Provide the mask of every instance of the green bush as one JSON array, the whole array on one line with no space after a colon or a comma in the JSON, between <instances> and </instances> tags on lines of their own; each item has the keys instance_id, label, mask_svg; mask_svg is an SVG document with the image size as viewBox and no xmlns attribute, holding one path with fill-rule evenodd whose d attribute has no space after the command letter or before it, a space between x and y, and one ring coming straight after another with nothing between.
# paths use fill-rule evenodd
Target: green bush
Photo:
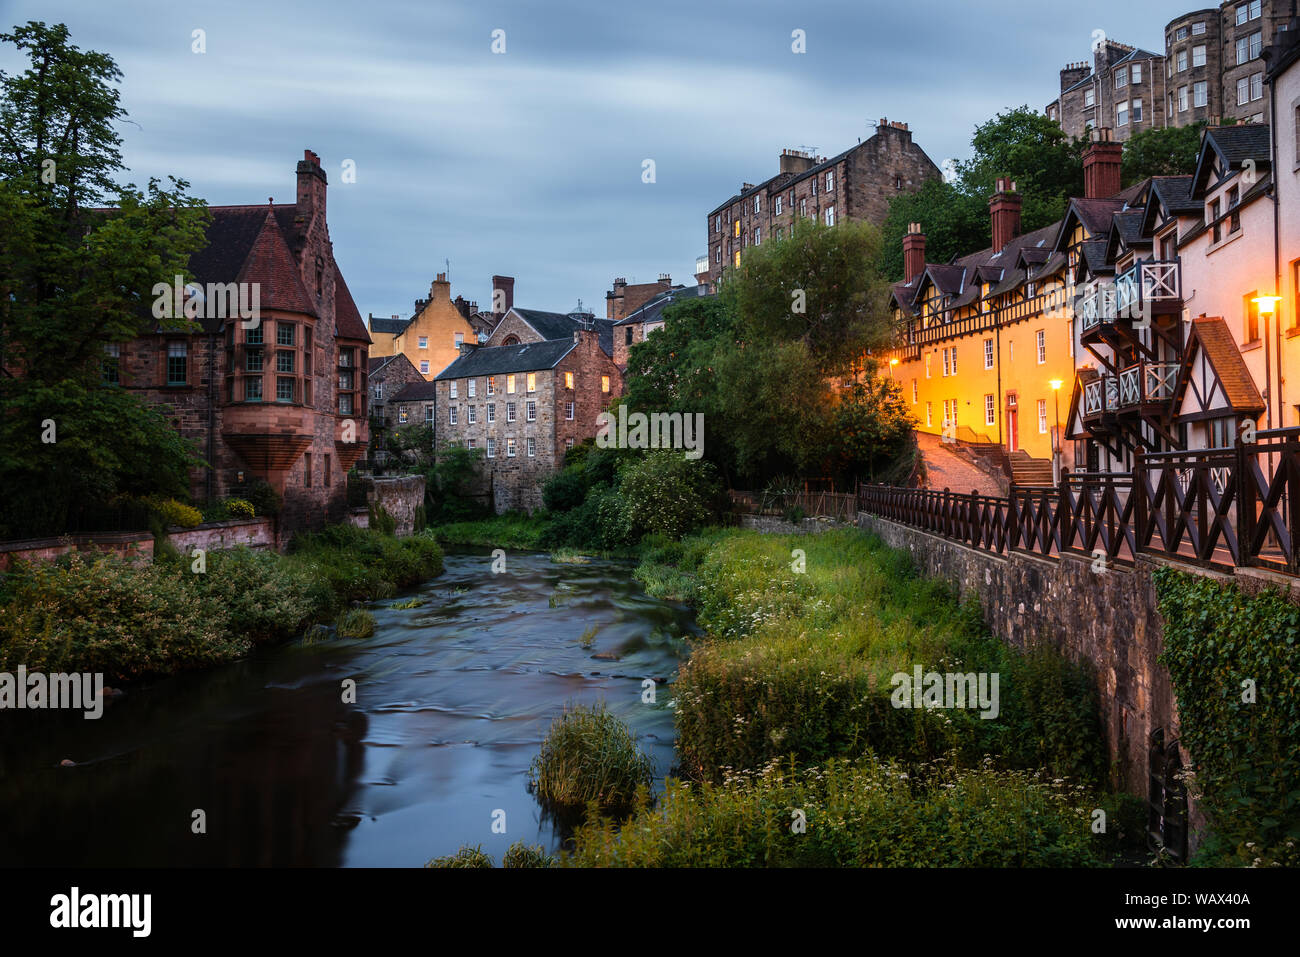
<instances>
[{"instance_id":1,"label":"green bush","mask_svg":"<svg viewBox=\"0 0 1300 957\"><path fill-rule=\"evenodd\" d=\"M397 588L408 587L440 573L443 567L442 551L434 537L422 535L399 539L371 529L362 529L347 524L328 527L320 532L299 534L290 542L288 559L292 564L306 568L318 583L319 593L334 611L350 602L393 596Z\"/></svg>"},{"instance_id":2,"label":"green bush","mask_svg":"<svg viewBox=\"0 0 1300 957\"><path fill-rule=\"evenodd\" d=\"M578 468L566 468L547 480L543 488L543 504L550 513L568 512L581 505L587 494L588 487Z\"/></svg>"},{"instance_id":3,"label":"green bush","mask_svg":"<svg viewBox=\"0 0 1300 957\"><path fill-rule=\"evenodd\" d=\"M369 528L374 531L386 536L394 536L396 532L396 521L380 503L373 503L369 509Z\"/></svg>"},{"instance_id":4,"label":"green bush","mask_svg":"<svg viewBox=\"0 0 1300 957\"><path fill-rule=\"evenodd\" d=\"M473 847L462 847L455 854L431 859L425 864L425 868L494 868L493 858L482 850L480 844Z\"/></svg>"},{"instance_id":5,"label":"green bush","mask_svg":"<svg viewBox=\"0 0 1300 957\"><path fill-rule=\"evenodd\" d=\"M1222 585L1206 577L1183 574L1167 567L1154 572L1160 612L1164 622L1164 649L1160 660L1168 667L1178 702L1181 743L1193 759L1190 793L1198 795L1208 818L1210 834L1197 855L1197 862L1219 865L1300 865L1300 673L1300 608L1273 590L1250 597L1234 585Z\"/></svg>"},{"instance_id":6,"label":"green bush","mask_svg":"<svg viewBox=\"0 0 1300 957\"><path fill-rule=\"evenodd\" d=\"M255 517L256 513L256 509L252 503L240 498L228 498L224 503L231 518L238 519L250 519Z\"/></svg>"},{"instance_id":7,"label":"green bush","mask_svg":"<svg viewBox=\"0 0 1300 957\"><path fill-rule=\"evenodd\" d=\"M154 499L151 503L154 510L165 527L179 526L185 528L192 528L203 522L203 516L199 509L190 506L173 499Z\"/></svg>"},{"instance_id":8,"label":"green bush","mask_svg":"<svg viewBox=\"0 0 1300 957\"><path fill-rule=\"evenodd\" d=\"M547 520L539 516L529 516L520 512L510 512L499 516L473 521L451 523L434 526L425 535L445 544L485 546L534 550L542 547L542 539L547 530Z\"/></svg>"},{"instance_id":9,"label":"green bush","mask_svg":"<svg viewBox=\"0 0 1300 957\"><path fill-rule=\"evenodd\" d=\"M46 672L103 672L112 682L138 679L221 663L244 655L252 645L249 637L232 629L227 611L219 602L207 600L193 585L193 574L178 567L131 565L111 556L73 553L54 563L19 564L5 584L5 600L0 606L0 670L11 672L20 664Z\"/></svg>"},{"instance_id":10,"label":"green bush","mask_svg":"<svg viewBox=\"0 0 1300 957\"><path fill-rule=\"evenodd\" d=\"M232 488L237 497L253 505L256 515L272 517L279 515L283 503L282 497L266 480L258 478L246 482Z\"/></svg>"},{"instance_id":11,"label":"green bush","mask_svg":"<svg viewBox=\"0 0 1300 957\"><path fill-rule=\"evenodd\" d=\"M671 779L656 808L642 807L621 826L607 819L589 822L575 831L575 850L560 861L565 866L686 867L1065 867L1104 866L1113 862L1113 842L1091 831L1091 811L1098 803L1082 786L1059 785L1026 772L960 767L939 760L919 769L873 759L850 762L837 759L807 770L777 761L752 774L738 774L719 784L687 785Z\"/></svg>"},{"instance_id":12,"label":"green bush","mask_svg":"<svg viewBox=\"0 0 1300 957\"><path fill-rule=\"evenodd\" d=\"M375 630L375 621L373 616L368 610L360 608L353 608L345 611L340 614L336 622L336 633L340 638L361 639L372 637Z\"/></svg>"},{"instance_id":13,"label":"green bush","mask_svg":"<svg viewBox=\"0 0 1300 957\"><path fill-rule=\"evenodd\" d=\"M328 612L328 604L322 605L319 591L310 575L302 567L286 563L278 554L268 551L254 551L242 546L233 549L209 552L206 558L206 574L191 574L190 580L201 595L225 610L232 632L246 636L255 642L287 639L298 634L313 620ZM191 567L182 559L182 570Z\"/></svg>"},{"instance_id":14,"label":"green bush","mask_svg":"<svg viewBox=\"0 0 1300 957\"><path fill-rule=\"evenodd\" d=\"M606 709L603 703L594 707L579 706L568 708L555 720L530 768L530 782L543 806L561 818L574 818L585 812L589 805L616 816L628 813L633 808L639 791L648 788L653 774L653 762L637 747L634 735L624 723Z\"/></svg>"},{"instance_id":15,"label":"green bush","mask_svg":"<svg viewBox=\"0 0 1300 957\"><path fill-rule=\"evenodd\" d=\"M625 505L625 521L629 528L629 536L637 540L646 535L681 536L717 519L721 486L714 466L702 460L688 460L680 450L655 450L626 465L620 475L620 489Z\"/></svg>"},{"instance_id":16,"label":"green bush","mask_svg":"<svg viewBox=\"0 0 1300 957\"><path fill-rule=\"evenodd\" d=\"M528 846L521 840L511 845L502 859L502 867L507 868L547 868L555 865L555 858L546 853L545 849L541 845Z\"/></svg>"}]
</instances>

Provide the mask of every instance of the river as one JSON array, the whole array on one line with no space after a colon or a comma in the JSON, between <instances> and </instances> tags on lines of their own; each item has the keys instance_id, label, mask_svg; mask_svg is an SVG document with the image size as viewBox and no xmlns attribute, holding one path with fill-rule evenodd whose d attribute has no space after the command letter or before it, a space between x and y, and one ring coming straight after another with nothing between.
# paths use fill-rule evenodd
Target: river
<instances>
[{"instance_id":1,"label":"river","mask_svg":"<svg viewBox=\"0 0 1300 957\"><path fill-rule=\"evenodd\" d=\"M133 688L111 701L98 721L67 712L5 712L0 722L0 865L134 866L412 866L476 843L497 858L517 839L556 849L562 838L527 789L528 767L552 721L568 702L604 702L630 725L655 763L657 786L674 765L671 683L695 626L688 608L646 597L625 563L558 564L545 555L509 554L500 574L485 551L448 554L444 574L391 600L373 602L377 633L371 639L295 642L262 649L241 662ZM643 681L660 678L654 704L643 703ZM391 606L414 596L425 605L403 610ZM355 704L345 701L348 680L356 681Z\"/></svg>"}]
</instances>

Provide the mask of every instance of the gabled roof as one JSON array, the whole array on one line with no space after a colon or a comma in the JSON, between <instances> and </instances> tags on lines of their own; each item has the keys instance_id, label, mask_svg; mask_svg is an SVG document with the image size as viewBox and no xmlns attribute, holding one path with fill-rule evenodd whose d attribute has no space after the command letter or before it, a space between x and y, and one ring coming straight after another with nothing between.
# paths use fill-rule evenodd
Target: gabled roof
<instances>
[{"instance_id":1,"label":"gabled roof","mask_svg":"<svg viewBox=\"0 0 1300 957\"><path fill-rule=\"evenodd\" d=\"M377 373L384 369L388 364L399 358L407 358L408 364L410 360L402 353L385 356L368 356L368 375L372 377Z\"/></svg>"},{"instance_id":2,"label":"gabled roof","mask_svg":"<svg viewBox=\"0 0 1300 957\"><path fill-rule=\"evenodd\" d=\"M1196 354L1202 353L1210 365L1230 406L1229 414L1246 412L1259 414L1265 410L1264 401L1225 320L1217 317L1201 317L1193 320L1173 398L1173 408L1177 409L1182 403L1189 384Z\"/></svg>"},{"instance_id":3,"label":"gabled roof","mask_svg":"<svg viewBox=\"0 0 1300 957\"><path fill-rule=\"evenodd\" d=\"M318 315L316 307L302 282L299 267L271 208L261 206L262 222L254 241L243 251L243 259L237 273L226 280L257 285L261 308L281 310L314 316ZM241 251L236 247L227 251L232 258ZM242 214L235 217L241 220L245 218Z\"/></svg>"},{"instance_id":4,"label":"gabled roof","mask_svg":"<svg viewBox=\"0 0 1300 957\"><path fill-rule=\"evenodd\" d=\"M1271 133L1269 124L1241 124L1233 126L1206 128L1195 173L1192 196L1203 199L1206 190L1214 186L1208 181L1216 158L1226 172L1240 170L1249 160L1257 170L1271 169Z\"/></svg>"},{"instance_id":5,"label":"gabled roof","mask_svg":"<svg viewBox=\"0 0 1300 957\"><path fill-rule=\"evenodd\" d=\"M666 291L650 299L624 318L613 322L614 326L619 326L637 323L655 322L662 318L663 311L672 304L694 298L702 298L707 295L699 285Z\"/></svg>"},{"instance_id":6,"label":"gabled roof","mask_svg":"<svg viewBox=\"0 0 1300 957\"><path fill-rule=\"evenodd\" d=\"M1114 214L1111 227L1106 236L1106 257L1108 262L1113 262L1127 250L1150 247L1153 239L1142 230L1146 212L1145 207L1125 210Z\"/></svg>"},{"instance_id":7,"label":"gabled roof","mask_svg":"<svg viewBox=\"0 0 1300 957\"><path fill-rule=\"evenodd\" d=\"M436 397L436 381L421 380L423 381L409 383L393 395L387 400L392 403L414 401L433 401Z\"/></svg>"},{"instance_id":8,"label":"gabled roof","mask_svg":"<svg viewBox=\"0 0 1300 957\"><path fill-rule=\"evenodd\" d=\"M334 271L335 295L335 331L337 337L369 343L373 341L370 337L340 270L335 262Z\"/></svg>"},{"instance_id":9,"label":"gabled roof","mask_svg":"<svg viewBox=\"0 0 1300 957\"><path fill-rule=\"evenodd\" d=\"M412 320L408 319L377 317L370 315L369 320L369 328L372 333L391 335L397 334L404 330Z\"/></svg>"},{"instance_id":10,"label":"gabled roof","mask_svg":"<svg viewBox=\"0 0 1300 957\"><path fill-rule=\"evenodd\" d=\"M493 347L478 347L457 358L435 377L435 381L473 376L506 374L551 369L576 346L571 335L567 340L560 339Z\"/></svg>"}]
</instances>

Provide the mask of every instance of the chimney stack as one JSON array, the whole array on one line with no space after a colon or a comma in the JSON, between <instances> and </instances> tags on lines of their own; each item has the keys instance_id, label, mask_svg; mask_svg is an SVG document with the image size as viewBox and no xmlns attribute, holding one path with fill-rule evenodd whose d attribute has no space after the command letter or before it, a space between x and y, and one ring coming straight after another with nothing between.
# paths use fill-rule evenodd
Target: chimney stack
<instances>
[{"instance_id":1,"label":"chimney stack","mask_svg":"<svg viewBox=\"0 0 1300 957\"><path fill-rule=\"evenodd\" d=\"M513 307L514 297L513 298L515 277L496 275L492 276L493 301L492 312L498 312L498 306L502 306L499 311L502 315L507 312Z\"/></svg>"},{"instance_id":2,"label":"chimney stack","mask_svg":"<svg viewBox=\"0 0 1300 957\"><path fill-rule=\"evenodd\" d=\"M450 301L450 285L445 272L441 273L437 273L435 281L431 284L429 301Z\"/></svg>"},{"instance_id":3,"label":"chimney stack","mask_svg":"<svg viewBox=\"0 0 1300 957\"><path fill-rule=\"evenodd\" d=\"M300 220L304 228L311 223L314 216L318 214L324 219L326 212L326 199L327 177L320 164L319 156L310 150L304 150L304 159L298 162L296 169L297 177L296 218Z\"/></svg>"},{"instance_id":4,"label":"chimney stack","mask_svg":"<svg viewBox=\"0 0 1300 957\"><path fill-rule=\"evenodd\" d=\"M1109 128L1099 127L1091 130L1091 143L1084 155L1083 162L1085 181L1085 197L1091 199L1111 198L1122 190L1122 167L1123 145L1113 141L1113 131Z\"/></svg>"},{"instance_id":5,"label":"chimney stack","mask_svg":"<svg viewBox=\"0 0 1300 957\"><path fill-rule=\"evenodd\" d=\"M997 190L989 201L992 223L992 244L995 252L999 252L1020 234L1023 199L1016 190L1016 184L1007 177L997 179Z\"/></svg>"},{"instance_id":6,"label":"chimney stack","mask_svg":"<svg viewBox=\"0 0 1300 957\"><path fill-rule=\"evenodd\" d=\"M925 267L926 238L920 223L910 223L903 244L905 275L905 282L910 283L924 272Z\"/></svg>"}]
</instances>

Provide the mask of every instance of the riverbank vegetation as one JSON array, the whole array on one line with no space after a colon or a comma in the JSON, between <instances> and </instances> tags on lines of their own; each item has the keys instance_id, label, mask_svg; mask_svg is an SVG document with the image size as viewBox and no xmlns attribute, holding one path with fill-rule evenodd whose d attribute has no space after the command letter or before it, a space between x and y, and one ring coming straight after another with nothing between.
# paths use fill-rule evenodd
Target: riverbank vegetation
<instances>
[{"instance_id":1,"label":"riverbank vegetation","mask_svg":"<svg viewBox=\"0 0 1300 957\"><path fill-rule=\"evenodd\" d=\"M391 596L399 590L442 572L442 549L429 538L396 539L370 530L339 526L296 538L288 555L242 548L207 553L202 572L194 560L173 550L161 552L151 564L134 564L107 554L70 553L53 562L21 563L0 578L0 670L12 671L21 663L34 672L102 672L110 682L140 680L223 663L246 655L256 644L294 638L316 623L333 622L352 601ZM349 619L348 627L355 632L362 624Z\"/></svg>"},{"instance_id":2,"label":"riverbank vegetation","mask_svg":"<svg viewBox=\"0 0 1300 957\"><path fill-rule=\"evenodd\" d=\"M632 731L602 704L594 707L578 706L568 708L554 721L530 770L530 785L544 808L561 819L574 820L591 811L615 817L625 816L637 804L639 792L643 801L653 777L653 763L637 745Z\"/></svg>"}]
</instances>

